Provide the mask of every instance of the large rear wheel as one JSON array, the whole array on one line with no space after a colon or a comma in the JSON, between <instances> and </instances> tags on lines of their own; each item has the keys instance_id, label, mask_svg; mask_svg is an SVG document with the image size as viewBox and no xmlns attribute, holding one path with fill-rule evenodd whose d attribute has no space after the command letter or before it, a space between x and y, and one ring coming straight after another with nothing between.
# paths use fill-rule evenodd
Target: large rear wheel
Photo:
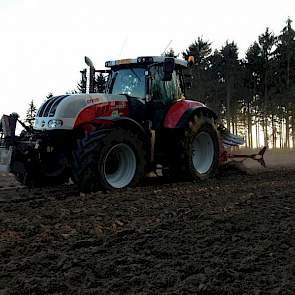
<instances>
[{"instance_id":1,"label":"large rear wheel","mask_svg":"<svg viewBox=\"0 0 295 295\"><path fill-rule=\"evenodd\" d=\"M183 172L189 177L193 179L205 179L215 175L218 169L219 157L219 143L218 134L212 119L204 116L201 113L199 116L195 115L189 122L187 129L185 130L183 138L181 142L181 164Z\"/></svg>"}]
</instances>

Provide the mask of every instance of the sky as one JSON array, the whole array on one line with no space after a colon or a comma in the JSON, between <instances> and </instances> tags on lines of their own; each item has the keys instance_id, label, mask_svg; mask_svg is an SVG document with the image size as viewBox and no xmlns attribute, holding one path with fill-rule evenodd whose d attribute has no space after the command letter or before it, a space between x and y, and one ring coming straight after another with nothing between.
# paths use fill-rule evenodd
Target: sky
<instances>
[{"instance_id":1,"label":"sky","mask_svg":"<svg viewBox=\"0 0 295 295\"><path fill-rule=\"evenodd\" d=\"M289 16L295 22L295 0L249 0L245 1L233 0L218 0L200 1L196 0L176 1L151 0L147 1L135 0L0 0L0 116L4 113L18 112L23 119L31 99L39 107L47 95L51 92L55 95L59 95L75 89L80 78L80 70L86 67L84 63L84 56L89 55L97 69L104 69L105 60L136 57L146 55L160 55L169 43L176 53L181 53L200 36L211 42L213 49L220 49L225 42L234 40L238 44L240 57L244 57L244 53L247 49L268 26L276 35L280 32Z\"/></svg>"}]
</instances>

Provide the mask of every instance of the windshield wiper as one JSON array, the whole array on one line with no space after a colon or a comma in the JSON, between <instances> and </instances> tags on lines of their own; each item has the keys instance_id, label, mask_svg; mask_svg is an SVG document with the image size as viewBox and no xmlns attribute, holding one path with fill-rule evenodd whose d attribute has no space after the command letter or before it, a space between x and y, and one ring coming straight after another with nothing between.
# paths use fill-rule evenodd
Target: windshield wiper
<instances>
[{"instance_id":1,"label":"windshield wiper","mask_svg":"<svg viewBox=\"0 0 295 295\"><path fill-rule=\"evenodd\" d=\"M127 97L125 98L137 98L139 97L129 95L128 93L121 93L117 95L123 95Z\"/></svg>"}]
</instances>

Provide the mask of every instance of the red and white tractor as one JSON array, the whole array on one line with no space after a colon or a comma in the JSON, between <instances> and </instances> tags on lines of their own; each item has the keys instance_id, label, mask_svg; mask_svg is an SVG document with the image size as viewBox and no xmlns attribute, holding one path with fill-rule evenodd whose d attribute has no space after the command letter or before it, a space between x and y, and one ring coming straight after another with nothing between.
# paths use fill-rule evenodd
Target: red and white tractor
<instances>
[{"instance_id":1,"label":"red and white tractor","mask_svg":"<svg viewBox=\"0 0 295 295\"><path fill-rule=\"evenodd\" d=\"M185 81L183 72L187 66L187 62L173 57L150 56L106 62L105 66L110 70L96 70L90 60L86 57L86 62L90 67L88 82L89 93L55 96L45 101L38 111L33 129L26 126L18 119L18 114L4 115L1 120L0 129L2 133L0 141L0 170L11 171L22 184L30 186L39 186L65 183L70 177L83 192L119 189L134 185L147 173L156 170L159 166L165 174L184 176L193 179L205 179L214 175L222 164L228 161L231 156L225 149L224 145L236 145L243 144L243 139L230 133L217 123L217 115L203 103L185 98ZM108 74L106 93L93 93L96 72ZM24 130L19 136L15 135L15 127L18 120L23 125ZM263 156L257 156L263 162Z\"/></svg>"}]
</instances>

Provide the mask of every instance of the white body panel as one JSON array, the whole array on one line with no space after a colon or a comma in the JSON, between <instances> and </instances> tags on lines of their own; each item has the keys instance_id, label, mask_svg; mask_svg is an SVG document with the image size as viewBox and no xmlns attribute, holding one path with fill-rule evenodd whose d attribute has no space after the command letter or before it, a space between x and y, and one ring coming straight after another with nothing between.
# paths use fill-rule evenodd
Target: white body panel
<instances>
[{"instance_id":1,"label":"white body panel","mask_svg":"<svg viewBox=\"0 0 295 295\"><path fill-rule=\"evenodd\" d=\"M108 103L112 101L128 101L124 95L117 95L98 93L92 94L77 94L69 95L63 98L56 107L56 109L53 116L44 116L41 114L40 116L36 116L34 127L35 130L54 130L58 129L63 130L72 130L74 127L77 118L81 111L88 107L92 105L103 103ZM52 120L62 120L62 125L58 127L53 128L49 128L48 123ZM47 113L50 114L54 104L52 106L47 108ZM47 101L40 107L40 111L44 105L49 103Z\"/></svg>"}]
</instances>

